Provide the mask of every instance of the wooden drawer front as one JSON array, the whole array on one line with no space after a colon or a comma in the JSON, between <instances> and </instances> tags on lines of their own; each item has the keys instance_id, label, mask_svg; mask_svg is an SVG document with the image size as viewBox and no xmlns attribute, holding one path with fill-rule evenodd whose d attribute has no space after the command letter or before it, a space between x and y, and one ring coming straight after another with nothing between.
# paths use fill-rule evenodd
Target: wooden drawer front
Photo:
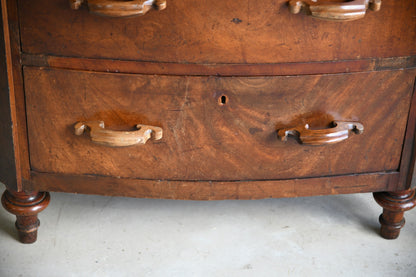
<instances>
[{"instance_id":1,"label":"wooden drawer front","mask_svg":"<svg viewBox=\"0 0 416 277\"><path fill-rule=\"evenodd\" d=\"M68 0L19 0L22 48L25 53L96 58L107 58L131 60L200 63L269 63L356 59L379 57L407 56L416 54L415 42L416 38L416 0L383 0L381 10L377 12L368 11L363 19L349 22L330 22L312 18L303 14L294 15L290 13L287 4L288 0L227 1L221 0L200 1L190 0L167 0L167 8L162 11L151 11L142 17L124 18L110 18L90 14L85 6L78 10L70 10Z\"/></svg>"},{"instance_id":2,"label":"wooden drawer front","mask_svg":"<svg viewBox=\"0 0 416 277\"><path fill-rule=\"evenodd\" d=\"M24 68L31 167L34 171L77 174L95 174L135 178L181 180L257 180L389 171L398 170L411 96L416 71L391 71L337 75L325 75L257 78L251 77L208 77L152 76L85 72L36 68ZM300 145L294 139L284 142L277 140L276 129L283 126L299 124L312 115L320 118L327 123L332 120L360 121L364 126L364 133L333 145L319 146ZM110 129L129 130L137 124L143 124L163 127L163 139L149 142L145 145L121 148L112 148L94 144L87 134L74 136L74 123L87 120L103 120Z\"/></svg>"}]
</instances>

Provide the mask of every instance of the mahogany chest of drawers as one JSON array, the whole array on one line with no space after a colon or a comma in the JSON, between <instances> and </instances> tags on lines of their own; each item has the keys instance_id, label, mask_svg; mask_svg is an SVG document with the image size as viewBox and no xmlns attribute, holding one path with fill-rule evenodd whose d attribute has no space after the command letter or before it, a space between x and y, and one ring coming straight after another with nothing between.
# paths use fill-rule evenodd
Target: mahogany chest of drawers
<instances>
[{"instance_id":1,"label":"mahogany chest of drawers","mask_svg":"<svg viewBox=\"0 0 416 277\"><path fill-rule=\"evenodd\" d=\"M384 209L380 219L382 237L397 238L404 223L403 213L416 205L413 179L415 152L416 106L415 86L416 72L416 2L412 0L341 0L313 1L261 0L257 1L211 0L147 0L1 0L2 20L0 54L0 180L7 186L2 198L3 207L17 216L16 226L22 242L35 242L39 222L36 215L48 205L51 191L120 196L195 200L254 199L373 192L376 200Z\"/></svg>"}]
</instances>

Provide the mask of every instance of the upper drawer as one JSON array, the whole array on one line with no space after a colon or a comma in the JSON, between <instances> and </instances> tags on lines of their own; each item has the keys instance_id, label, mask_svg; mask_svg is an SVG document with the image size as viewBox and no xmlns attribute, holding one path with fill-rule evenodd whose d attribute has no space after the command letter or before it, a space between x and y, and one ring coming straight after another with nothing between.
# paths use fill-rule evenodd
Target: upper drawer
<instances>
[{"instance_id":1,"label":"upper drawer","mask_svg":"<svg viewBox=\"0 0 416 277\"><path fill-rule=\"evenodd\" d=\"M95 174L133 178L183 180L265 180L387 171L398 170L416 71L390 71L354 74L256 78L252 77L226 77L146 76L142 75L98 73L36 68L24 69L26 93L27 117L31 168L35 171L74 174ZM157 126L163 128L163 139L155 141L150 139L145 145L113 148L93 143L87 133L77 137L74 133L74 124L79 121L91 121L102 120L109 129L128 130L138 124ZM333 120L357 121L363 124L365 129L363 133L336 144L317 146L301 145L291 138L286 142L279 141L275 130L307 123L316 128Z\"/></svg>"},{"instance_id":2,"label":"upper drawer","mask_svg":"<svg viewBox=\"0 0 416 277\"><path fill-rule=\"evenodd\" d=\"M167 0L167 9L160 11L151 11L142 17L120 18L112 18L93 15L84 6L79 10L70 10L68 0L19 0L19 9L22 47L24 52L34 54L45 54L94 58L107 58L129 60L199 63L271 63L358 59L374 57L386 57L416 55L416 0L383 0L381 10L377 12L368 11L363 19L346 22L331 22L312 18L304 14L290 14L286 0L250 0L246 1L226 0Z\"/></svg>"}]
</instances>

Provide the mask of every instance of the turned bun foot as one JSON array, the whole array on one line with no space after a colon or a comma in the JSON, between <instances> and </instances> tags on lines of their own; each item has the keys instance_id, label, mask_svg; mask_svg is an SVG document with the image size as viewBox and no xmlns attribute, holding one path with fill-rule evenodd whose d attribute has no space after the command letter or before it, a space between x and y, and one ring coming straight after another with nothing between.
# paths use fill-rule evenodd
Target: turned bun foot
<instances>
[{"instance_id":1,"label":"turned bun foot","mask_svg":"<svg viewBox=\"0 0 416 277\"><path fill-rule=\"evenodd\" d=\"M48 192L41 192L29 195L28 195L23 192L9 192L7 189L2 196L2 203L4 208L9 212L15 215L17 219L15 224L18 231L19 241L23 243L34 243L37 239L37 231L40 224L38 219L37 214L45 209L48 205L50 201L50 196Z\"/></svg>"},{"instance_id":2,"label":"turned bun foot","mask_svg":"<svg viewBox=\"0 0 416 277\"><path fill-rule=\"evenodd\" d=\"M380 216L379 219L381 226L380 233L383 238L390 239L395 239L399 236L401 228L404 226L405 222L404 216L404 212L409 210L413 208L416 204L415 190L406 190L408 191L390 192L378 192L373 194L376 201L379 205L383 207L383 212Z\"/></svg>"}]
</instances>

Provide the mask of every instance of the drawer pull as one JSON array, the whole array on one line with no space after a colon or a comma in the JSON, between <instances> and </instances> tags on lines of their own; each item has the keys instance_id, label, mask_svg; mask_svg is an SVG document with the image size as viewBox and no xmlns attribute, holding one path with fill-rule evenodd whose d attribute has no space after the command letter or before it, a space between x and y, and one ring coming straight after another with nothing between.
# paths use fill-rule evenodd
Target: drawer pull
<instances>
[{"instance_id":1,"label":"drawer pull","mask_svg":"<svg viewBox=\"0 0 416 277\"><path fill-rule=\"evenodd\" d=\"M87 122L77 122L75 125L75 135L82 135L87 128L90 130L90 134L91 140L95 143L107 146L114 147L122 147L135 145L140 144L144 144L153 136L154 139L157 140L161 139L163 134L162 128L158 127L151 126L138 124L136 127L139 130L129 131L119 131L109 130L105 129L104 121L91 121Z\"/></svg>"},{"instance_id":2,"label":"drawer pull","mask_svg":"<svg viewBox=\"0 0 416 277\"><path fill-rule=\"evenodd\" d=\"M291 14L297 14L303 9L309 14L313 17L329 20L336 21L347 21L359 19L364 17L368 8L374 11L380 10L381 0L334 0L330 1L326 0L325 1L319 0L289 0L289 7Z\"/></svg>"},{"instance_id":3,"label":"drawer pull","mask_svg":"<svg viewBox=\"0 0 416 277\"><path fill-rule=\"evenodd\" d=\"M113 17L123 17L139 15L143 15L147 13L150 9L162 10L166 8L166 0L69 0L71 8L77 11L83 3L87 3L90 12L96 14L104 16Z\"/></svg>"},{"instance_id":4,"label":"drawer pull","mask_svg":"<svg viewBox=\"0 0 416 277\"><path fill-rule=\"evenodd\" d=\"M287 137L290 135L295 137L299 143L307 145L321 145L337 143L347 139L352 132L358 134L363 133L364 129L363 124L356 122L347 122L335 121L331 123L331 128L315 130L310 128L308 124L298 126L290 128L286 128L278 130L278 137L283 141L287 141Z\"/></svg>"}]
</instances>

